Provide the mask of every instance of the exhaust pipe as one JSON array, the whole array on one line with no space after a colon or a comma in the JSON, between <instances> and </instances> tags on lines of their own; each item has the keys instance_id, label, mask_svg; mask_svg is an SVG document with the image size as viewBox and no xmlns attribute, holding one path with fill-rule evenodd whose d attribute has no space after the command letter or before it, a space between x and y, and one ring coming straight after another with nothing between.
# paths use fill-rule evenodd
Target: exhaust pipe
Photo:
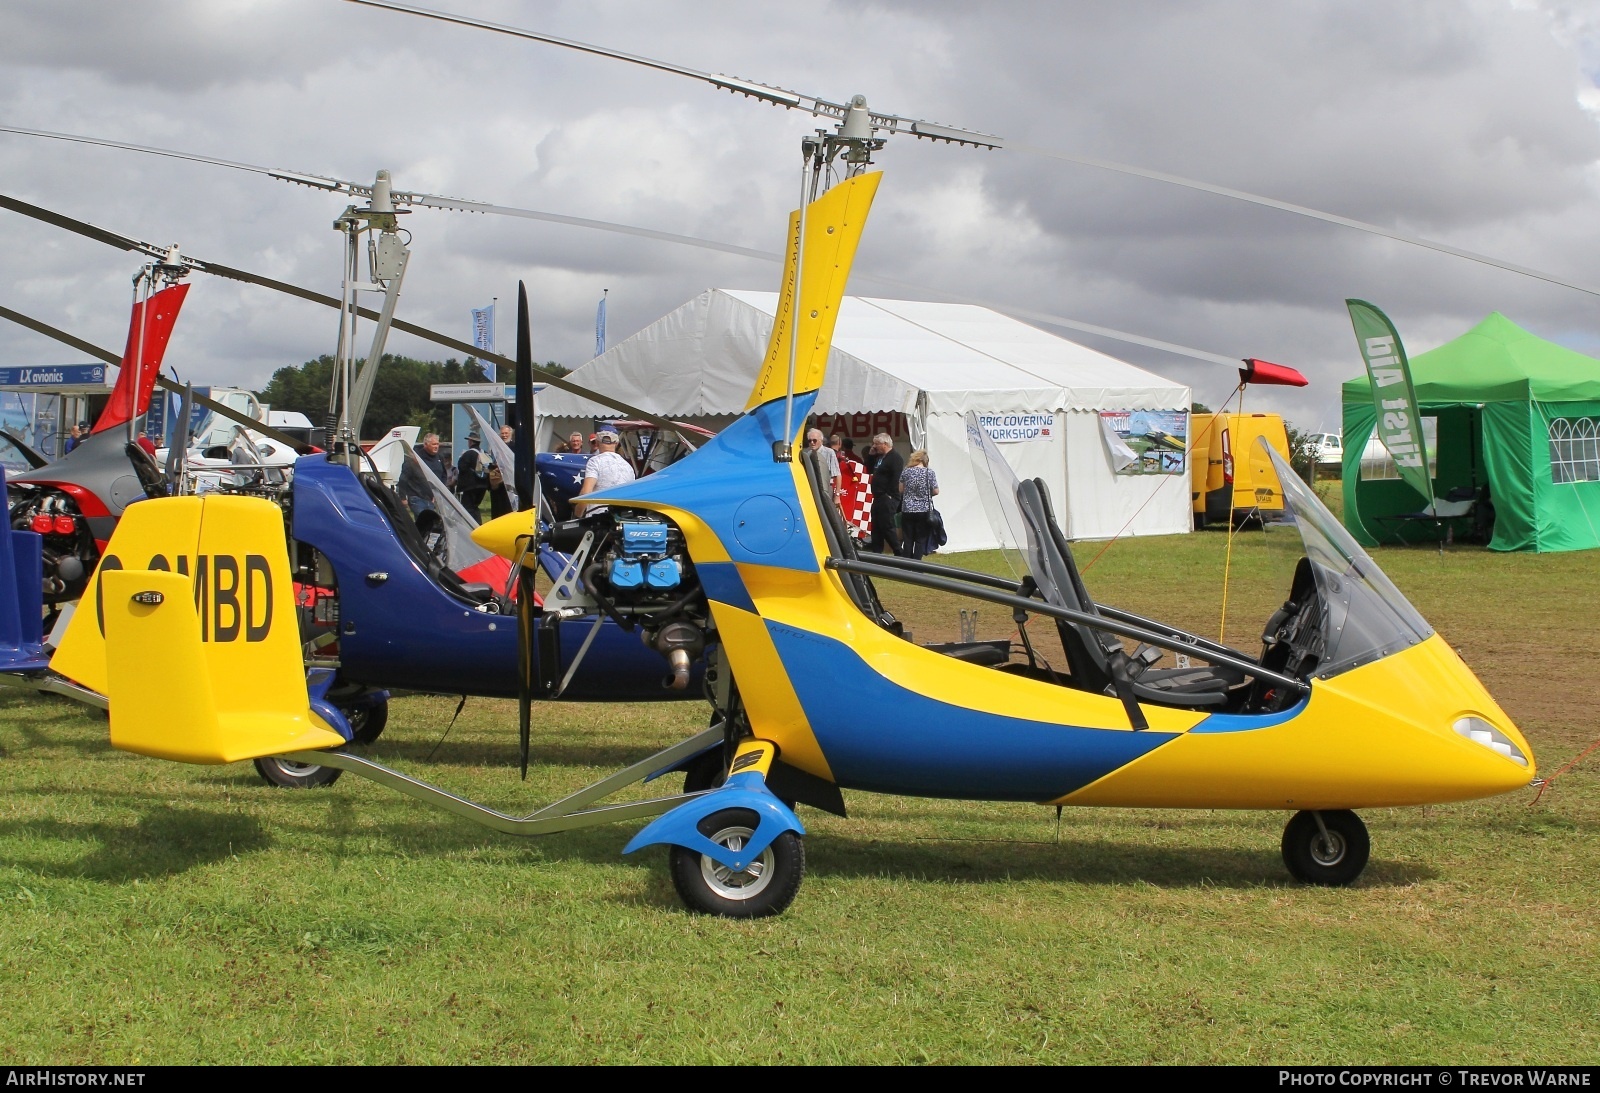
<instances>
[{"instance_id":1,"label":"exhaust pipe","mask_svg":"<svg viewBox=\"0 0 1600 1093\"><path fill-rule=\"evenodd\" d=\"M689 685L692 659L704 650L704 635L698 627L685 621L679 620L667 624L655 633L642 635L650 645L667 658L672 673L662 680L663 689L682 691Z\"/></svg>"},{"instance_id":2,"label":"exhaust pipe","mask_svg":"<svg viewBox=\"0 0 1600 1093\"><path fill-rule=\"evenodd\" d=\"M687 688L690 675L690 656L685 648L674 648L668 655L669 664L673 673L665 678L662 685L666 689L682 691Z\"/></svg>"}]
</instances>

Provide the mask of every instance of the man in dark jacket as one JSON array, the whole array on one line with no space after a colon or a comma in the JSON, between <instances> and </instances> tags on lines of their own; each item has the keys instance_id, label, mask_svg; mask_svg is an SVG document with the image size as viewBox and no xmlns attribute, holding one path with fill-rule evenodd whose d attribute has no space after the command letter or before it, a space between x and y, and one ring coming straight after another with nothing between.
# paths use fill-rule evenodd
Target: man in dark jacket
<instances>
[{"instance_id":1,"label":"man in dark jacket","mask_svg":"<svg viewBox=\"0 0 1600 1093\"><path fill-rule=\"evenodd\" d=\"M475 431L467 437L467 447L457 462L457 492L463 506L476 521L479 509L490 485L488 470L492 463L481 450L481 438Z\"/></svg>"},{"instance_id":2,"label":"man in dark jacket","mask_svg":"<svg viewBox=\"0 0 1600 1093\"><path fill-rule=\"evenodd\" d=\"M886 545L891 554L900 554L901 539L893 523L899 510L899 479L904 467L903 458L894 450L892 438L882 432L873 438L869 452L876 457L872 471L873 502L871 535L867 546L868 552L881 553Z\"/></svg>"},{"instance_id":3,"label":"man in dark jacket","mask_svg":"<svg viewBox=\"0 0 1600 1093\"><path fill-rule=\"evenodd\" d=\"M407 460L401 472L397 485L397 491L414 518L423 512L435 510L434 489L415 461ZM418 460L442 484L447 474L443 461L439 458L440 438L435 432L426 435L422 443L414 446L413 451Z\"/></svg>"}]
</instances>

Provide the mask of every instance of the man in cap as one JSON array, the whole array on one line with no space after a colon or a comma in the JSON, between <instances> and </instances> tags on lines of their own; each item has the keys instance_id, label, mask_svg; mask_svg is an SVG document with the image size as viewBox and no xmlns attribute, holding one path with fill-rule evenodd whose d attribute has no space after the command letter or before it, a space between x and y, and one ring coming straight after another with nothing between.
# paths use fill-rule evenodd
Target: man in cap
<instances>
[{"instance_id":1,"label":"man in cap","mask_svg":"<svg viewBox=\"0 0 1600 1093\"><path fill-rule=\"evenodd\" d=\"M468 434L466 450L462 452L457 462L457 493L464 507L474 520L478 519L479 509L490 485L488 472L493 462L481 451L481 437L475 428Z\"/></svg>"},{"instance_id":2,"label":"man in cap","mask_svg":"<svg viewBox=\"0 0 1600 1093\"><path fill-rule=\"evenodd\" d=\"M597 451L586 464L582 486L573 503L574 510L581 516L605 511L605 505L592 506L580 499L585 495L605 491L635 480L636 475L632 466L617 451L621 436L608 424L595 432Z\"/></svg>"}]
</instances>

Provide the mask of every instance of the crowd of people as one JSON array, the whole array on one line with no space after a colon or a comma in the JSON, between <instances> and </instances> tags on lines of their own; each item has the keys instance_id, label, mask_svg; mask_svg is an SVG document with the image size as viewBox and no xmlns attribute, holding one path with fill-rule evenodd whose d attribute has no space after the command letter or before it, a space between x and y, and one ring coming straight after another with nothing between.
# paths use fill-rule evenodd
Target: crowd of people
<instances>
[{"instance_id":1,"label":"crowd of people","mask_svg":"<svg viewBox=\"0 0 1600 1093\"><path fill-rule=\"evenodd\" d=\"M514 510L507 468L502 468L483 450L481 434L475 428L467 437L466 447L452 465L447 467L440 454L441 440L437 433L426 434L412 449L416 459L404 461L395 489L413 519L437 508L436 483L456 496L472 519L480 519L484 499L488 500L491 520ZM508 447L513 442L514 430L509 426L500 426L499 437Z\"/></svg>"},{"instance_id":2,"label":"crowd of people","mask_svg":"<svg viewBox=\"0 0 1600 1093\"><path fill-rule=\"evenodd\" d=\"M934 503L940 487L925 450L917 449L903 460L888 433L873 435L865 453L858 457L853 440L836 433L826 438L818 428L806 432L805 445L819 460L832 500L861 550L919 559L936 551L946 541L941 518ZM416 462L406 461L397 489L413 517L435 508L434 487L420 469L425 466L435 480L453 490L469 514L478 519L485 497L489 500L492 519L512 510L504 471L483 451L479 433L474 429L454 466L447 469L440 455L440 436L429 433L414 447ZM574 509L578 515L603 512L605 507L580 500L586 494L608 490L635 479L635 468L619 453L620 435L613 426L602 426L589 436L586 448L583 434L574 430L555 450L561 454L588 455ZM500 437L509 445L514 434L510 426L501 426Z\"/></svg>"},{"instance_id":3,"label":"crowd of people","mask_svg":"<svg viewBox=\"0 0 1600 1093\"><path fill-rule=\"evenodd\" d=\"M806 435L806 447L819 453L825 477L830 478L833 497L847 526L851 529L861 548L873 553L888 552L917 560L937 550L945 541L942 522L932 499L939 494L938 480L925 450L912 451L908 464L895 449L892 437L882 432L873 437L863 457L857 458L853 439L832 434L824 447L822 431L812 428Z\"/></svg>"}]
</instances>

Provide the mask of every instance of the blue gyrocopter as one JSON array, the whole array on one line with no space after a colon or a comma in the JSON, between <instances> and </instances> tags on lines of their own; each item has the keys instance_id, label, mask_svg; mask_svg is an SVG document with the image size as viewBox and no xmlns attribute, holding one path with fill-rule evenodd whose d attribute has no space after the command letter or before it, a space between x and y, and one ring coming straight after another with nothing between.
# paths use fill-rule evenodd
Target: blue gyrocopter
<instances>
[{"instance_id":1,"label":"blue gyrocopter","mask_svg":"<svg viewBox=\"0 0 1600 1093\"><path fill-rule=\"evenodd\" d=\"M521 690L515 592L505 579L513 567L470 541L471 518L451 500L442 527L421 527L363 456L351 429L339 454L303 454L286 482L243 466L219 492L262 498L279 506L292 560L288 602L295 606L304 662L329 703L352 725L355 740L370 743L384 730L391 690L511 698ZM25 476L12 491L13 565L0 554L0 582L23 597L15 607L21 630L14 635L4 629L14 607L0 602L0 676L14 683L104 705L103 672L62 659L49 668L49 650L30 602L69 606L105 572L175 555L160 536L149 545L111 547L112 529L136 506L186 491L179 467L162 468L134 444L155 386L174 387L158 374L162 359L141 319L149 311L167 320L158 340L163 349L178 307L135 307L127 352L119 356L8 309L6 317L106 360L126 365L140 345L144 369L123 368L111 400L128 411L71 454ZM670 666L625 622L597 612L573 610L549 621L542 645L548 682L540 696L578 700L633 701L696 697L702 665ZM164 275L169 286L192 269L223 269L4 197L3 207L145 251L154 259L145 273ZM278 786L328 785L341 774L336 768L266 756L255 763L262 776ZM516 444L517 495L531 511L540 493L522 469L533 462L530 450ZM568 562L547 547L530 554L559 582ZM266 434L273 430L213 402L210 409ZM230 269L231 275L283 290L291 287ZM519 373L523 391L532 387L531 360ZM358 215L352 211L352 245L365 221ZM182 299L186 284L164 290Z\"/></svg>"}]
</instances>

